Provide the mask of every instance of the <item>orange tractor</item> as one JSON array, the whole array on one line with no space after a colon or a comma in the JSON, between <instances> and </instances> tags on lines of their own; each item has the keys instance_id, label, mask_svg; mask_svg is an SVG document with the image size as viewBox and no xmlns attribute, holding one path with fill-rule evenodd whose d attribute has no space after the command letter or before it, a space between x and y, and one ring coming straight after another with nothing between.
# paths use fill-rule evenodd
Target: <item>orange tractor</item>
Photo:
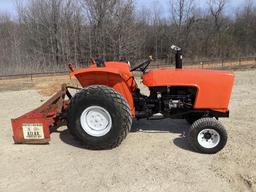
<instances>
[{"instance_id":1,"label":"orange tractor","mask_svg":"<svg viewBox=\"0 0 256 192\"><path fill-rule=\"evenodd\" d=\"M221 150L225 145L227 141L227 133L224 127L218 120L221 117L229 117L229 112L228 107L234 79L234 75L230 72L193 69L182 69L182 56L180 47L172 46L175 51L176 65L176 69L166 68L147 70L152 58L132 68L127 63L121 62L106 62L98 63L88 68L84 68L76 70L70 65L71 76L75 76L81 84L82 88L71 87L63 85L61 90L40 107L22 116L12 120L13 136L15 143L48 143L50 139L51 128L66 124L71 133L75 138L83 143L86 148L93 149L108 149L116 147L124 140L131 128L133 118L139 119L144 118L151 120L157 120L165 118L186 119L191 125L187 135L188 140L195 150L202 153L215 153ZM142 94L135 81L132 72L139 71L143 73L142 78L143 84L149 88L150 94L147 96ZM78 89L77 93L73 95L70 93L70 89Z\"/></svg>"}]
</instances>

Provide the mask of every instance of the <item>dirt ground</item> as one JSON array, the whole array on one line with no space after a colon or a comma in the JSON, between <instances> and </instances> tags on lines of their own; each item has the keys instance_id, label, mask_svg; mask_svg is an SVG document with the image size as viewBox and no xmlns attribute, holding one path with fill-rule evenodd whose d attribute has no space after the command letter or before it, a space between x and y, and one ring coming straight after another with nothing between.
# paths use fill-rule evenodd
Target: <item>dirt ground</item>
<instances>
[{"instance_id":1,"label":"dirt ground","mask_svg":"<svg viewBox=\"0 0 256 192\"><path fill-rule=\"evenodd\" d=\"M141 121L135 121L132 128L140 130L130 133L121 146L112 150L102 151L94 151L83 149L69 134L65 127L61 127L58 132L52 133L50 145L13 145L10 119L18 116L36 107L48 98L44 95L51 95L64 78L56 77L39 78L32 81L28 79L14 80L0 80L0 121L1 125L0 134L0 191L8 192L61 191L91 192L98 191L147 192L174 191L210 191L215 192L242 191L256 191L256 114L256 70L250 71L235 71L236 79L230 106L231 115L229 119L221 119L222 123L226 126L229 136L228 142L225 148L217 154L211 155L206 155L193 152L183 135L189 126L184 120ZM52 88L47 89L47 85Z\"/></svg>"}]
</instances>

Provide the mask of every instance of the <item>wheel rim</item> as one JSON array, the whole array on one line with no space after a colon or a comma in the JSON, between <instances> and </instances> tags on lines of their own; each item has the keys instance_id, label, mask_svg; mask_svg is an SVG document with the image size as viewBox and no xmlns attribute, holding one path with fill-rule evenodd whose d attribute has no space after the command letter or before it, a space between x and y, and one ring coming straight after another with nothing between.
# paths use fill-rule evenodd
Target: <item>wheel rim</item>
<instances>
[{"instance_id":1,"label":"wheel rim","mask_svg":"<svg viewBox=\"0 0 256 192\"><path fill-rule=\"evenodd\" d=\"M99 106L90 106L83 111L80 117L80 122L83 129L86 133L92 136L99 137L106 135L110 130L112 126L112 119L108 111L105 109Z\"/></svg>"},{"instance_id":2,"label":"wheel rim","mask_svg":"<svg viewBox=\"0 0 256 192\"><path fill-rule=\"evenodd\" d=\"M220 135L216 130L212 129L204 129L200 131L197 137L198 142L202 147L210 149L211 148L213 148L217 146L220 142Z\"/></svg>"}]
</instances>

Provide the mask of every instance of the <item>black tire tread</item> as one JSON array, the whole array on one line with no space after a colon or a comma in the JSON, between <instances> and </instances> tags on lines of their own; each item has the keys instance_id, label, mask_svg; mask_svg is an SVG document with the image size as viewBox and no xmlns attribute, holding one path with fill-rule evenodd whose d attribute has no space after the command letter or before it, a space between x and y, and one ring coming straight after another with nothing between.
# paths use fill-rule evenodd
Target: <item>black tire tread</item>
<instances>
[{"instance_id":1,"label":"black tire tread","mask_svg":"<svg viewBox=\"0 0 256 192\"><path fill-rule=\"evenodd\" d=\"M185 118L188 123L192 125L194 122L201 118L202 118L202 114L192 114L186 117Z\"/></svg>"},{"instance_id":2,"label":"black tire tread","mask_svg":"<svg viewBox=\"0 0 256 192\"><path fill-rule=\"evenodd\" d=\"M121 95L113 89L104 85L95 85L84 88L77 93L75 95L71 100L68 107L67 111L68 115L68 128L70 132L74 137L76 139L80 141L84 144L85 148L96 150L109 149L114 148L120 145L121 143L126 137L131 128L132 121L130 108L127 103L123 96ZM105 95L103 96L111 100L113 104L114 104L121 109L122 112L119 114L121 119L122 119L120 127L120 134L113 141L109 142L103 142L105 143L100 142L92 145L81 138L77 132L74 127L70 126L69 122L72 121L72 114L76 107L83 99L86 94L95 95L93 96L101 95Z\"/></svg>"},{"instance_id":3,"label":"black tire tread","mask_svg":"<svg viewBox=\"0 0 256 192\"><path fill-rule=\"evenodd\" d=\"M228 136L224 126L216 119L212 118L202 118L200 119L199 119L193 123L189 130L188 136L188 140L192 147L197 151L203 153L211 154L216 153L222 149L226 144ZM218 131L221 135L221 140L219 145L212 149L205 149L197 145L195 140L197 137L198 130L202 129L204 127L208 127L213 128Z\"/></svg>"}]
</instances>

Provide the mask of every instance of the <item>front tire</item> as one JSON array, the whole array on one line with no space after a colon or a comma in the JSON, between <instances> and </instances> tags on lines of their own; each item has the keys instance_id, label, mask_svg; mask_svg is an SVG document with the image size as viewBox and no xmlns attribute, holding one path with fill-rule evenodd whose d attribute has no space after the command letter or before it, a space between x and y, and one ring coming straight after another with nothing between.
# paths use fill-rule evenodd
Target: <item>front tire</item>
<instances>
[{"instance_id":1,"label":"front tire","mask_svg":"<svg viewBox=\"0 0 256 192\"><path fill-rule=\"evenodd\" d=\"M71 100L67 110L68 114L68 128L73 136L79 140L84 144L86 148L91 149L110 149L118 146L125 138L130 130L132 122L131 114L130 109L125 99L121 95L111 88L106 86L100 85L95 85L83 89L76 94Z\"/></svg>"},{"instance_id":2,"label":"front tire","mask_svg":"<svg viewBox=\"0 0 256 192\"><path fill-rule=\"evenodd\" d=\"M186 117L185 118L188 123L192 125L193 123L202 117L202 114L191 114Z\"/></svg>"},{"instance_id":3,"label":"front tire","mask_svg":"<svg viewBox=\"0 0 256 192\"><path fill-rule=\"evenodd\" d=\"M209 154L213 154L218 152L222 149L223 149L226 144L227 140L227 133L224 127L218 120L211 118L201 118L193 123L188 133L188 138L189 142L196 151L203 153Z\"/></svg>"}]
</instances>

